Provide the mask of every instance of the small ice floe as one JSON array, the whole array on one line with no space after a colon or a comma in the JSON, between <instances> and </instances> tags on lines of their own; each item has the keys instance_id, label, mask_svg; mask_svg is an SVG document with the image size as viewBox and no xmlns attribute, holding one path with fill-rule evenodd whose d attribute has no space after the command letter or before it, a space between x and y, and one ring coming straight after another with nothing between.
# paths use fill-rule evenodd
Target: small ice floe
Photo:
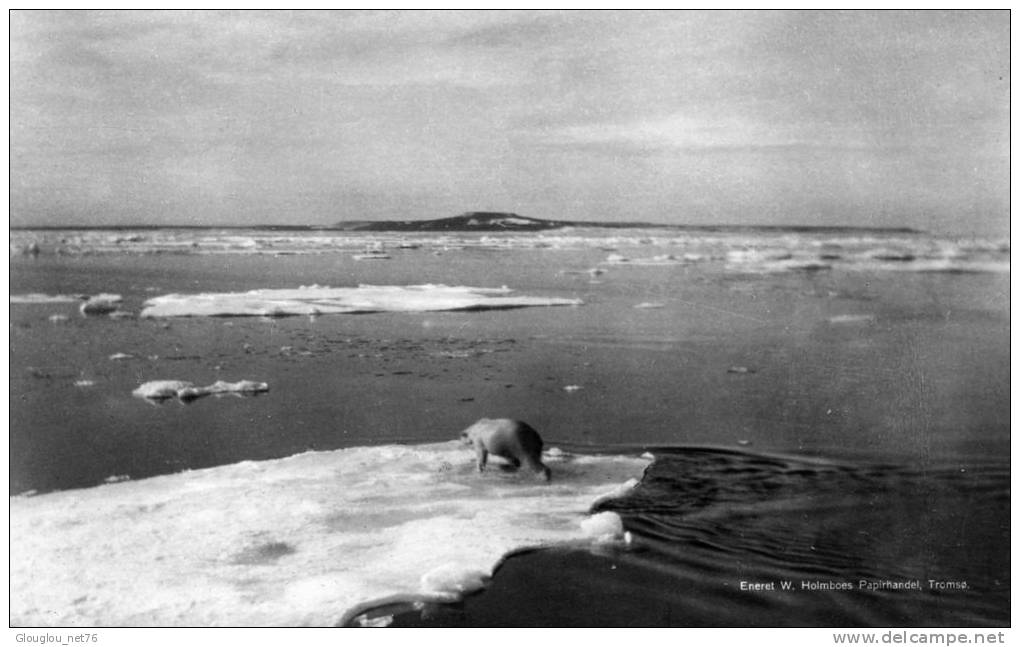
<instances>
[{"instance_id":1,"label":"small ice floe","mask_svg":"<svg viewBox=\"0 0 1020 647\"><path fill-rule=\"evenodd\" d=\"M433 569L422 576L420 582L422 592L434 596L455 601L460 599L465 595L486 587L490 578L488 574L480 570L468 568L454 563L449 563Z\"/></svg>"},{"instance_id":2,"label":"small ice floe","mask_svg":"<svg viewBox=\"0 0 1020 647\"><path fill-rule=\"evenodd\" d=\"M875 315L869 314L844 314L828 318L828 323L838 325L854 325L874 323L876 319Z\"/></svg>"},{"instance_id":3,"label":"small ice floe","mask_svg":"<svg viewBox=\"0 0 1020 647\"><path fill-rule=\"evenodd\" d=\"M591 516L581 521L580 526L583 533L588 537L598 542L608 542L623 538L624 530L622 519L619 514L609 511L604 511Z\"/></svg>"},{"instance_id":4,"label":"small ice floe","mask_svg":"<svg viewBox=\"0 0 1020 647\"><path fill-rule=\"evenodd\" d=\"M109 356L109 360L114 361L119 361L123 360L134 359L136 356L126 353L119 352L113 354Z\"/></svg>"},{"instance_id":5,"label":"small ice floe","mask_svg":"<svg viewBox=\"0 0 1020 647\"><path fill-rule=\"evenodd\" d=\"M364 628L381 628L388 627L394 620L393 615L382 615L370 617L366 614L363 614L356 617L357 626Z\"/></svg>"},{"instance_id":6,"label":"small ice floe","mask_svg":"<svg viewBox=\"0 0 1020 647\"><path fill-rule=\"evenodd\" d=\"M633 308L638 309L657 309L665 307L665 304L661 302L642 302L633 306Z\"/></svg>"},{"instance_id":7,"label":"small ice floe","mask_svg":"<svg viewBox=\"0 0 1020 647\"><path fill-rule=\"evenodd\" d=\"M85 379L81 379L74 382L74 386L81 388L86 388L94 386L96 383L92 380Z\"/></svg>"},{"instance_id":8,"label":"small ice floe","mask_svg":"<svg viewBox=\"0 0 1020 647\"><path fill-rule=\"evenodd\" d=\"M665 254L648 257L630 258L617 254L610 254L604 262L615 265L636 265L645 266L668 265L676 265L685 263L684 259L678 258L672 254Z\"/></svg>"},{"instance_id":9,"label":"small ice floe","mask_svg":"<svg viewBox=\"0 0 1020 647\"><path fill-rule=\"evenodd\" d=\"M69 321L69 317L67 315L59 314L55 314L48 317L49 322L56 324L65 323Z\"/></svg>"},{"instance_id":10,"label":"small ice floe","mask_svg":"<svg viewBox=\"0 0 1020 647\"><path fill-rule=\"evenodd\" d=\"M120 295L112 294L98 294L87 299L80 307L80 312L84 315L107 315L118 310L120 301L122 300Z\"/></svg>"},{"instance_id":11,"label":"small ice floe","mask_svg":"<svg viewBox=\"0 0 1020 647\"><path fill-rule=\"evenodd\" d=\"M357 260L387 260L391 259L391 255L380 249L374 249L353 255L353 258Z\"/></svg>"},{"instance_id":12,"label":"small ice floe","mask_svg":"<svg viewBox=\"0 0 1020 647\"><path fill-rule=\"evenodd\" d=\"M727 369L727 373L738 374L754 374L758 370L744 366L732 366Z\"/></svg>"},{"instance_id":13,"label":"small ice floe","mask_svg":"<svg viewBox=\"0 0 1020 647\"><path fill-rule=\"evenodd\" d=\"M179 391L183 389L190 388L194 386L191 382L187 382L175 380L158 380L144 383L131 393L136 397L156 400L177 397Z\"/></svg>"},{"instance_id":14,"label":"small ice floe","mask_svg":"<svg viewBox=\"0 0 1020 647\"><path fill-rule=\"evenodd\" d=\"M742 439L737 441L737 444L741 446L749 446L751 443L751 441L746 439Z\"/></svg>"},{"instance_id":15,"label":"small ice floe","mask_svg":"<svg viewBox=\"0 0 1020 647\"><path fill-rule=\"evenodd\" d=\"M583 387L579 385L567 385L563 387L563 390L569 393L572 393L581 390Z\"/></svg>"},{"instance_id":16,"label":"small ice floe","mask_svg":"<svg viewBox=\"0 0 1020 647\"><path fill-rule=\"evenodd\" d=\"M136 397L154 400L163 400L175 397L185 402L210 395L233 394L241 396L266 392L270 389L267 383L244 380L232 383L220 380L208 386L196 386L190 382L174 380L158 380L148 382L135 389L131 394Z\"/></svg>"},{"instance_id":17,"label":"small ice floe","mask_svg":"<svg viewBox=\"0 0 1020 647\"><path fill-rule=\"evenodd\" d=\"M791 251L784 249L757 249L753 250L730 250L725 257L728 270L764 274L790 272L794 271L809 272L828 270L832 268L832 264L824 261L815 255L808 255L802 254L796 257Z\"/></svg>"},{"instance_id":18,"label":"small ice floe","mask_svg":"<svg viewBox=\"0 0 1020 647\"><path fill-rule=\"evenodd\" d=\"M60 303L72 303L78 301L80 298L76 296L66 295L51 295L36 293L30 293L19 295L10 295L9 300L9 304L37 304Z\"/></svg>"},{"instance_id":19,"label":"small ice floe","mask_svg":"<svg viewBox=\"0 0 1020 647\"><path fill-rule=\"evenodd\" d=\"M779 261L792 259L793 255L789 250L778 248L770 249L745 249L729 250L726 254L726 259L729 263L742 264L757 264L770 261Z\"/></svg>"}]
</instances>

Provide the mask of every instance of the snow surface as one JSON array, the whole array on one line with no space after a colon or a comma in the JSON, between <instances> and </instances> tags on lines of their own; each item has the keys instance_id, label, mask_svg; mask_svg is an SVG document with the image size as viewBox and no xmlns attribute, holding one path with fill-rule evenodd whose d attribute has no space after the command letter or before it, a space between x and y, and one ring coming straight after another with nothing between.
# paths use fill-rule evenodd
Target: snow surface
<instances>
[{"instance_id":1,"label":"snow surface","mask_svg":"<svg viewBox=\"0 0 1020 647\"><path fill-rule=\"evenodd\" d=\"M238 293L172 294L149 299L141 313L142 317L223 316L274 316L365 313L374 312L423 312L430 311L499 309L537 306L582 305L582 300L574 299L510 296L510 288L483 288L460 286L430 285L400 286L375 286L363 285L355 288L335 288L315 286L304 286L294 289L267 289Z\"/></svg>"},{"instance_id":2,"label":"snow surface","mask_svg":"<svg viewBox=\"0 0 1020 647\"><path fill-rule=\"evenodd\" d=\"M13 626L259 626L332 625L354 606L396 594L448 600L482 584L503 555L516 548L570 541L592 541L580 527L593 500L628 491L648 464L647 459L624 456L585 456L550 450L543 459L554 474L550 484L498 469L477 474L472 451L457 441L424 445L364 447L301 454L283 459L230 465L10 500L10 621Z\"/></svg>"}]
</instances>

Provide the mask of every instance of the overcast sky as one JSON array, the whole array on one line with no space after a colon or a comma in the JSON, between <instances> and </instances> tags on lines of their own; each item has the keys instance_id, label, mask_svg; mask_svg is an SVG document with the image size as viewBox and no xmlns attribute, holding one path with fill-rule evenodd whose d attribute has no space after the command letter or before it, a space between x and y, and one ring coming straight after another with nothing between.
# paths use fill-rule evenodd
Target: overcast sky
<instances>
[{"instance_id":1,"label":"overcast sky","mask_svg":"<svg viewBox=\"0 0 1020 647\"><path fill-rule=\"evenodd\" d=\"M512 211L531 217L703 224L781 224L911 226L941 233L1000 235L1008 233L1009 165L1009 12L707 12L368 12L15 12L11 14L11 224L326 224L347 219L427 219L474 210Z\"/></svg>"}]
</instances>

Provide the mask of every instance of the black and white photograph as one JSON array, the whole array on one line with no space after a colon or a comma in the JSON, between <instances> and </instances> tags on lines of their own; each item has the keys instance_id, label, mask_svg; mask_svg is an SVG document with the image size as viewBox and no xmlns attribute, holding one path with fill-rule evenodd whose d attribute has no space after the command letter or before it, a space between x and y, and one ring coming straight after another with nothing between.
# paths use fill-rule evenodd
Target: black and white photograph
<instances>
[{"instance_id":1,"label":"black and white photograph","mask_svg":"<svg viewBox=\"0 0 1020 647\"><path fill-rule=\"evenodd\" d=\"M1002 643L1010 625L1010 10L907 10L499 10L11 9L9 13L9 639L19 643L104 643L102 630L202 628L832 628L823 643Z\"/></svg>"}]
</instances>

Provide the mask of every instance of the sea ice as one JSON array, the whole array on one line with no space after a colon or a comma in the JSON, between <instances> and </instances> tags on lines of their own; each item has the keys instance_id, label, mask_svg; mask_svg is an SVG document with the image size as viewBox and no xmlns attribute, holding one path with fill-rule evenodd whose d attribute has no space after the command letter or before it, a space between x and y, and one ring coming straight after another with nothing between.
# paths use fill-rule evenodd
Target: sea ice
<instances>
[{"instance_id":1,"label":"sea ice","mask_svg":"<svg viewBox=\"0 0 1020 647\"><path fill-rule=\"evenodd\" d=\"M843 315L837 315L829 318L828 321L831 324L864 324L873 323L877 320L874 314L845 314Z\"/></svg>"},{"instance_id":2,"label":"sea ice","mask_svg":"<svg viewBox=\"0 0 1020 647\"><path fill-rule=\"evenodd\" d=\"M132 392L135 397L151 399L164 399L176 397L181 390L194 387L193 383L189 382L174 380L157 380L144 383Z\"/></svg>"},{"instance_id":3,"label":"sea ice","mask_svg":"<svg viewBox=\"0 0 1020 647\"><path fill-rule=\"evenodd\" d=\"M457 563L450 563L438 567L424 574L420 580L421 589L423 593L447 597L455 600L460 598L464 595L486 587L492 574L472 568L467 568Z\"/></svg>"},{"instance_id":4,"label":"sea ice","mask_svg":"<svg viewBox=\"0 0 1020 647\"><path fill-rule=\"evenodd\" d=\"M50 295L38 293L28 293L30 294L10 295L9 300L9 304L34 304L57 303L71 303L79 301L81 297L68 295Z\"/></svg>"},{"instance_id":5,"label":"sea ice","mask_svg":"<svg viewBox=\"0 0 1020 647\"><path fill-rule=\"evenodd\" d=\"M603 501L618 498L625 496L634 488L639 484L639 479L632 478L610 490L602 493L593 500L592 507ZM654 460L654 455L646 451L640 458L643 460L650 461Z\"/></svg>"},{"instance_id":6,"label":"sea ice","mask_svg":"<svg viewBox=\"0 0 1020 647\"><path fill-rule=\"evenodd\" d=\"M242 463L34 496L10 498L10 623L17 626L332 626L349 610L384 598L429 599L423 588L440 600L480 585L505 553L520 548L575 541L585 536L577 521L607 484L639 478L648 461L621 455L571 455L545 458L558 477L551 485L477 476L472 452L455 440L444 443L358 447L327 452L309 452L282 459ZM620 528L598 514L600 535Z\"/></svg>"},{"instance_id":7,"label":"sea ice","mask_svg":"<svg viewBox=\"0 0 1020 647\"><path fill-rule=\"evenodd\" d=\"M93 296L80 305L80 310L83 315L100 315L113 313L118 310L119 304L122 299L120 295L103 293Z\"/></svg>"},{"instance_id":8,"label":"sea ice","mask_svg":"<svg viewBox=\"0 0 1020 647\"><path fill-rule=\"evenodd\" d=\"M745 366L736 365L734 366L730 366L727 370L728 373L735 374L751 374L756 373L756 370Z\"/></svg>"},{"instance_id":9,"label":"sea ice","mask_svg":"<svg viewBox=\"0 0 1020 647\"><path fill-rule=\"evenodd\" d=\"M268 391L269 387L267 383L244 380L232 383L220 380L208 386L196 387L192 382L173 380L158 380L144 383L131 393L136 397L158 400L176 397L183 401L192 400L209 395L230 393L235 394L254 394Z\"/></svg>"},{"instance_id":10,"label":"sea ice","mask_svg":"<svg viewBox=\"0 0 1020 647\"><path fill-rule=\"evenodd\" d=\"M619 514L609 511L605 511L591 516L581 521L580 526L585 535L590 538L600 541L607 541L616 539L622 536L624 531L622 519Z\"/></svg>"},{"instance_id":11,"label":"sea ice","mask_svg":"<svg viewBox=\"0 0 1020 647\"><path fill-rule=\"evenodd\" d=\"M610 254L604 262L608 264L617 265L651 266L670 265L678 265L686 263L683 259L680 259L671 254L665 254L648 257L630 258L617 254Z\"/></svg>"},{"instance_id":12,"label":"sea ice","mask_svg":"<svg viewBox=\"0 0 1020 647\"><path fill-rule=\"evenodd\" d=\"M364 285L354 288L336 288L308 286L292 289L275 289L255 290L244 293L205 293L188 295L174 294L148 299L141 317L226 316L278 316L324 314L345 314L379 312L412 312L501 309L540 306L579 305L583 303L580 299L511 296L509 288L485 288L441 285L377 286Z\"/></svg>"}]
</instances>

